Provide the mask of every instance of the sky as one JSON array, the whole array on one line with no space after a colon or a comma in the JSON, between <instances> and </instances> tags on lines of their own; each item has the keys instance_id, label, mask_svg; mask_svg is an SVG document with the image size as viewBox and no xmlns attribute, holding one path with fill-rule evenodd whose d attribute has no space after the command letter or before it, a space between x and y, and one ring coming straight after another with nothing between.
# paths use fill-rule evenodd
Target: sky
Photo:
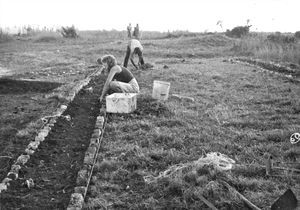
<instances>
[{"instance_id":1,"label":"sky","mask_svg":"<svg viewBox=\"0 0 300 210\"><path fill-rule=\"evenodd\" d=\"M4 29L10 27L29 25L35 27L50 27L69 26L73 25L80 30L126 30L127 25L130 23L134 26L138 23L141 31L164 31L187 30L193 32L207 32L224 31L233 27L246 25L248 19L252 31L256 31L273 32L277 31L284 32L294 32L300 30L300 0L146 0L59 0L0 0L0 27ZM221 20L222 27L216 23Z\"/></svg>"}]
</instances>

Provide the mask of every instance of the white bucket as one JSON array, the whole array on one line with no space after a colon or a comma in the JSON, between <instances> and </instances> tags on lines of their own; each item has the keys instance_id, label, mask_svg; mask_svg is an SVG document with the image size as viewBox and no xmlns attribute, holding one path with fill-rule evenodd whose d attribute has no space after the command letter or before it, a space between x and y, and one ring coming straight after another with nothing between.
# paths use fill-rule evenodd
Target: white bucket
<instances>
[{"instance_id":1,"label":"white bucket","mask_svg":"<svg viewBox=\"0 0 300 210\"><path fill-rule=\"evenodd\" d=\"M170 84L171 83L162 81L154 80L153 85L153 87L152 98L160 100L167 100L169 95Z\"/></svg>"}]
</instances>

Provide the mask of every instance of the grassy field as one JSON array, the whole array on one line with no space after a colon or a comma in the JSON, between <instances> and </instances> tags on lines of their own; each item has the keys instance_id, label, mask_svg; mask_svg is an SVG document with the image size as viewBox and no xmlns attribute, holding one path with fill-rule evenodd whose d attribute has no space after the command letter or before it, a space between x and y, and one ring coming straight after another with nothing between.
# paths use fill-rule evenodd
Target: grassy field
<instances>
[{"instance_id":1,"label":"grassy field","mask_svg":"<svg viewBox=\"0 0 300 210\"><path fill-rule=\"evenodd\" d=\"M141 93L138 97L138 108L133 114L127 115L109 114L101 151L99 155L85 205L86 209L108 208L113 209L209 209L201 200L199 194L204 196L219 209L242 209L247 207L234 193L228 191L221 183L225 181L262 209L267 209L286 189L291 188L300 199L299 175L279 169L274 171L273 176L267 176L264 169L266 155L272 155L275 166L285 168L294 167L299 169L300 150L299 143L293 146L289 141L290 134L300 131L300 86L288 78L261 71L257 68L235 63L226 62L228 57L243 55L269 60L299 63L293 56L299 54L299 44L286 49L296 50L283 55L281 48L263 49L264 45L255 38L233 39L220 34L197 34L184 32L171 34L154 32L144 33L142 35L145 61L154 65L152 70L135 70L130 66L141 87ZM56 103L44 99L33 102L28 110L41 106L46 109L37 108L30 120L19 123L26 115L20 109L34 97L40 97L52 87L75 82L90 72L89 66L94 65L97 58L105 54L113 54L121 64L127 47L126 32L79 32L80 38L75 40L64 39L56 35L38 35L20 40L2 43L0 49L0 66L14 72L13 79L23 79L40 80L54 84L44 91L13 93L1 93L1 123L12 115L16 120L7 121L1 128L0 139L8 139L1 145L11 145L3 148L11 148L14 142L9 142L10 138L22 141L22 137L16 139L15 135L46 112L54 108ZM209 168L185 171L177 175L159 178L149 184L144 180L145 176L158 177L160 173L177 164L188 164L211 152L220 152L235 160L238 165L232 171L219 172ZM151 98L153 79L171 82L170 97L166 102L157 102ZM193 97L195 101L173 98L171 94ZM14 157L12 149L3 149L0 155ZM16 101L18 101L17 113L13 114ZM9 163L9 159L3 162L3 169Z\"/></svg>"},{"instance_id":2,"label":"grassy field","mask_svg":"<svg viewBox=\"0 0 300 210\"><path fill-rule=\"evenodd\" d=\"M167 208L192 209L207 208L197 197L196 192L200 191L213 203L219 208L230 209L241 209L246 207L231 194L224 194L224 190L217 188L210 188L211 181L217 182L224 179L238 190L259 207L267 209L286 189L291 187L300 197L299 178L292 178L288 175L281 177L270 177L265 175L265 154L271 154L276 166L289 167L282 162L289 162L298 163L300 152L299 147L291 144L289 140L290 135L300 129L299 102L300 87L283 78L260 72L253 68L235 64L225 63L220 59L188 59L183 63L177 59L166 59L163 63L169 63L169 69L159 69L143 73L137 79L141 83L142 93L139 98L137 113L129 116L117 115L110 115L104 138L104 143L97 167L98 172L94 176L87 208L94 208L105 207L131 209L142 209L146 208L155 209ZM204 176L198 172L190 171L180 177L162 179L153 184L145 184L142 178L150 175L155 177L172 165L194 161L209 152L220 152L236 160L238 164L245 166L229 172ZM195 102L186 101L170 98L167 102L159 103L151 100L152 83L156 79L171 82L171 92L195 98Z\"/></svg>"},{"instance_id":3,"label":"grassy field","mask_svg":"<svg viewBox=\"0 0 300 210\"><path fill-rule=\"evenodd\" d=\"M268 34L264 33L254 33L236 42L233 49L240 53L245 55L249 55L253 57L262 59L270 61L292 63L296 64L300 64L300 45L298 40L294 43L290 43L276 42L268 40ZM280 37L288 37L283 35Z\"/></svg>"}]
</instances>

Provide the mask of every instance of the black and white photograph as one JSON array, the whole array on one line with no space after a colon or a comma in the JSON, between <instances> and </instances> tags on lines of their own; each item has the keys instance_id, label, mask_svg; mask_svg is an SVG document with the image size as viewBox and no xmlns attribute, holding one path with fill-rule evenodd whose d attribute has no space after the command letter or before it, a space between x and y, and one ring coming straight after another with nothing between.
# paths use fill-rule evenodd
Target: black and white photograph
<instances>
[{"instance_id":1,"label":"black and white photograph","mask_svg":"<svg viewBox=\"0 0 300 210\"><path fill-rule=\"evenodd\" d=\"M83 0L0 0L0 210L203 210L300 210L300 0L292 0Z\"/></svg>"}]
</instances>

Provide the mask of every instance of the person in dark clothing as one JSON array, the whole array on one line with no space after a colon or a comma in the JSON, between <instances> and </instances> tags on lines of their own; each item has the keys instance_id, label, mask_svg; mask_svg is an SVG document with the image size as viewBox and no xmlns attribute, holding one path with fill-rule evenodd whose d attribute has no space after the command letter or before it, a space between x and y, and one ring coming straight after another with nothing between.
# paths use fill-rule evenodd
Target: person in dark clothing
<instances>
[{"instance_id":1,"label":"person in dark clothing","mask_svg":"<svg viewBox=\"0 0 300 210\"><path fill-rule=\"evenodd\" d=\"M131 33L132 29L131 23L129 23L129 25L127 27L127 32L128 38L131 38L132 37Z\"/></svg>"},{"instance_id":2,"label":"person in dark clothing","mask_svg":"<svg viewBox=\"0 0 300 210\"><path fill-rule=\"evenodd\" d=\"M135 28L134 26L133 36L134 38L139 39L140 39L140 33L139 26L137 23Z\"/></svg>"},{"instance_id":3,"label":"person in dark clothing","mask_svg":"<svg viewBox=\"0 0 300 210\"><path fill-rule=\"evenodd\" d=\"M102 93L100 97L100 101L102 101L106 94L109 93L139 93L139 86L137 82L137 81L133 75L127 68L117 65L117 61L115 57L112 55L106 55L101 58L97 60L98 63L104 65L107 73L108 73L108 75L102 91Z\"/></svg>"}]
</instances>

